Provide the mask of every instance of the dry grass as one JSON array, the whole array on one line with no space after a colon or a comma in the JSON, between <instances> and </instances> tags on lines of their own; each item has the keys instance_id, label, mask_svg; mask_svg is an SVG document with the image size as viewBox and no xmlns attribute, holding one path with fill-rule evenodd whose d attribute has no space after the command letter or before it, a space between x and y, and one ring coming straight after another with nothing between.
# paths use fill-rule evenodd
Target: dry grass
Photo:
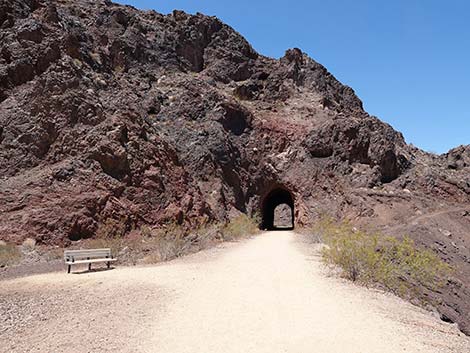
<instances>
[{"instance_id":1,"label":"dry grass","mask_svg":"<svg viewBox=\"0 0 470 353\"><path fill-rule=\"evenodd\" d=\"M208 247L214 243L221 236L217 232L217 226L202 226L191 229L175 223L171 223L158 227L142 226L139 233L135 238L129 239L124 236L125 233L123 224L115 220L111 220L103 223L99 228L96 238L86 240L72 247L91 248L110 248L113 255L117 257L119 263L133 264L142 263L156 263L173 259Z\"/></svg>"},{"instance_id":2,"label":"dry grass","mask_svg":"<svg viewBox=\"0 0 470 353\"><path fill-rule=\"evenodd\" d=\"M60 247L53 247L55 248L42 249L41 254L47 261L53 261L61 259L64 257L64 249Z\"/></svg>"},{"instance_id":3,"label":"dry grass","mask_svg":"<svg viewBox=\"0 0 470 353\"><path fill-rule=\"evenodd\" d=\"M175 223L171 223L163 227L150 230L149 236L148 236L143 239L145 246L151 253L144 258L144 263L154 263L163 261L167 261L186 254L190 252L194 241L196 240L197 236L191 236L191 233L182 226Z\"/></svg>"},{"instance_id":4,"label":"dry grass","mask_svg":"<svg viewBox=\"0 0 470 353\"><path fill-rule=\"evenodd\" d=\"M94 239L89 239L82 243L81 247L86 248L94 249L109 248L111 249L113 255L117 255L122 249L130 244L130 240L128 240L121 238L96 238Z\"/></svg>"},{"instance_id":5,"label":"dry grass","mask_svg":"<svg viewBox=\"0 0 470 353\"><path fill-rule=\"evenodd\" d=\"M133 230L131 236L127 236L128 230L124 219L106 219L99 226L94 238L86 239L73 243L69 248L76 249L110 248L113 256L117 257L117 263L123 264L156 263L169 260L205 249L223 241L231 241L239 239L244 236L248 236L258 232L257 219L241 215L226 223L209 223L199 220L201 225L190 227L172 223L156 227L145 225L138 230ZM42 257L50 261L62 258L64 248L55 248L42 252ZM30 239L23 244L24 250L33 249L35 245L34 240ZM9 247L9 253L15 249ZM198 220L194 220L197 225Z\"/></svg>"},{"instance_id":6,"label":"dry grass","mask_svg":"<svg viewBox=\"0 0 470 353\"><path fill-rule=\"evenodd\" d=\"M36 241L34 239L30 238L26 238L23 242L22 245L23 249L27 251L33 251L36 245Z\"/></svg>"},{"instance_id":7,"label":"dry grass","mask_svg":"<svg viewBox=\"0 0 470 353\"><path fill-rule=\"evenodd\" d=\"M258 227L259 221L257 217L250 217L244 214L242 214L237 217L233 219L221 228L223 239L228 241L235 240L241 237L255 234L259 232L259 228Z\"/></svg>"},{"instance_id":8,"label":"dry grass","mask_svg":"<svg viewBox=\"0 0 470 353\"><path fill-rule=\"evenodd\" d=\"M435 290L442 286L450 274L452 268L431 251L418 248L410 238L405 237L401 240L378 233L370 233L355 229L346 222L339 223L325 217L316 227L316 233L320 235L326 245L322 252L323 259L326 264L340 268L344 276L353 281L358 281L365 285L376 284L394 293L404 297L418 299L424 302L425 298L423 291L427 289Z\"/></svg>"},{"instance_id":9,"label":"dry grass","mask_svg":"<svg viewBox=\"0 0 470 353\"><path fill-rule=\"evenodd\" d=\"M15 264L19 262L21 258L21 253L19 249L16 245L2 242L0 244L0 267L10 266Z\"/></svg>"},{"instance_id":10,"label":"dry grass","mask_svg":"<svg viewBox=\"0 0 470 353\"><path fill-rule=\"evenodd\" d=\"M102 63L100 54L95 52L91 52L90 55L90 56L92 59L92 60L101 65Z\"/></svg>"},{"instance_id":11,"label":"dry grass","mask_svg":"<svg viewBox=\"0 0 470 353\"><path fill-rule=\"evenodd\" d=\"M147 244L147 248L151 249L150 253L144 258L144 262L149 263L153 263L165 261L207 248L221 241L232 241L242 237L254 234L258 231L257 221L243 214L224 224L204 224L193 229L188 229L182 226L172 223L160 228L151 229L147 227L142 228L143 241Z\"/></svg>"},{"instance_id":12,"label":"dry grass","mask_svg":"<svg viewBox=\"0 0 470 353\"><path fill-rule=\"evenodd\" d=\"M157 227L142 226L140 230L140 236L132 240L124 237L125 231L124 222L113 220L107 220L99 227L96 238L88 240L82 243L82 247L97 248L110 248L120 262L131 263L156 263L169 260L205 249L221 241L232 241L248 235L254 234L258 231L257 220L243 214L223 224L199 222L203 225L189 227L173 223Z\"/></svg>"},{"instance_id":13,"label":"dry grass","mask_svg":"<svg viewBox=\"0 0 470 353\"><path fill-rule=\"evenodd\" d=\"M114 70L116 73L120 73L124 72L125 68L124 66L120 65L119 65L115 67Z\"/></svg>"},{"instance_id":14,"label":"dry grass","mask_svg":"<svg viewBox=\"0 0 470 353\"><path fill-rule=\"evenodd\" d=\"M96 239L113 239L120 238L124 237L127 231L127 227L126 223L124 219L119 220L111 218L107 218L107 219L100 223L96 232Z\"/></svg>"},{"instance_id":15,"label":"dry grass","mask_svg":"<svg viewBox=\"0 0 470 353\"><path fill-rule=\"evenodd\" d=\"M78 68L82 68L83 64L83 62L78 59L74 58L76 59L73 59L73 64Z\"/></svg>"}]
</instances>

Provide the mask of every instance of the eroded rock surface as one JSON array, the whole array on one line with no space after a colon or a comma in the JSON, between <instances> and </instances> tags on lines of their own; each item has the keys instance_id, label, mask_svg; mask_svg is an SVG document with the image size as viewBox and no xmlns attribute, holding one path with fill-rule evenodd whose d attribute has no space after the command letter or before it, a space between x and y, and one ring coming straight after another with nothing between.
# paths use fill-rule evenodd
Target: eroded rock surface
<instances>
[{"instance_id":1,"label":"eroded rock surface","mask_svg":"<svg viewBox=\"0 0 470 353\"><path fill-rule=\"evenodd\" d=\"M294 195L296 225L309 224L321 213L351 218L355 222L377 227L392 235L410 234L419 244L433 249L456 268L455 280L449 281L443 293L430 293L445 318L458 322L465 332L470 333L470 147L461 146L442 156L429 154L407 144L400 133L363 110L362 104L352 89L341 84L322 66L297 49L287 50L283 58L276 60L259 55L242 36L216 18L177 11L165 15L99 0L0 0L0 239L19 243L29 236L44 244L66 244L84 237L93 237L99 224L110 218L122 219L129 232L145 224L156 225L175 220L188 225L209 221L221 221L238 212L259 213L263 195L280 184Z\"/></svg>"}]
</instances>

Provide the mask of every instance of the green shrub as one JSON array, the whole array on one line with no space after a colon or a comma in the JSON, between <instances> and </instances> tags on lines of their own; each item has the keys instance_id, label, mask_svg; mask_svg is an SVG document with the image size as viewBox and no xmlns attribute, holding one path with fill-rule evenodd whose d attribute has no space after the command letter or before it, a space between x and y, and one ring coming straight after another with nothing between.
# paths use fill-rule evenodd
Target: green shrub
<instances>
[{"instance_id":1,"label":"green shrub","mask_svg":"<svg viewBox=\"0 0 470 353\"><path fill-rule=\"evenodd\" d=\"M259 221L257 217L258 216L250 217L244 214L242 214L232 219L225 225L221 229L222 235L224 240L232 240L237 239L243 236L247 236L255 234L259 231Z\"/></svg>"},{"instance_id":2,"label":"green shrub","mask_svg":"<svg viewBox=\"0 0 470 353\"><path fill-rule=\"evenodd\" d=\"M322 219L316 229L326 246L322 249L322 257L325 263L329 265L338 266L342 271L345 277L353 281L359 281L364 284L378 284L390 291L399 295L408 297L412 296L422 299L425 288L434 290L442 286L452 270L450 266L444 262L432 251L418 248L410 237L405 237L401 240L378 233L370 233L355 229L348 222L337 223L329 219Z\"/></svg>"},{"instance_id":3,"label":"green shrub","mask_svg":"<svg viewBox=\"0 0 470 353\"><path fill-rule=\"evenodd\" d=\"M19 262L21 258L21 253L16 245L2 242L0 244L0 267L3 267L13 265Z\"/></svg>"}]
</instances>

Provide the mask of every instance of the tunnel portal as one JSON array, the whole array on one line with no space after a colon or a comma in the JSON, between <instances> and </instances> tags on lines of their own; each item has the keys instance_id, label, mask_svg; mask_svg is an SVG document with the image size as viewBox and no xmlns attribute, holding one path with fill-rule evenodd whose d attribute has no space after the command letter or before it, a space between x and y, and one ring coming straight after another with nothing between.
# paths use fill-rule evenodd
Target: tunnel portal
<instances>
[{"instance_id":1,"label":"tunnel portal","mask_svg":"<svg viewBox=\"0 0 470 353\"><path fill-rule=\"evenodd\" d=\"M294 228L294 200L291 193L286 188L279 187L272 190L263 198L261 208L262 220L261 225L261 229L268 230L285 230ZM282 208L277 206L283 206L288 205L287 215L282 213ZM275 214L280 216L281 220L275 219Z\"/></svg>"}]
</instances>

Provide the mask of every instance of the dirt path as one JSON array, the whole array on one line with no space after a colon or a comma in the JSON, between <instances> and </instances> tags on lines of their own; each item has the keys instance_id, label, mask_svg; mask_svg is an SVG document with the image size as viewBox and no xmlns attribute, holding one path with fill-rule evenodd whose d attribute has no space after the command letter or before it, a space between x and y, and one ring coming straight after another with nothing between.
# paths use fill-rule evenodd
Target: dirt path
<instances>
[{"instance_id":1,"label":"dirt path","mask_svg":"<svg viewBox=\"0 0 470 353\"><path fill-rule=\"evenodd\" d=\"M158 266L123 268L110 271L70 275L64 273L41 275L0 282L0 351L11 352L230 352L323 352L361 353L374 352L447 352L470 352L470 339L459 333L455 326L444 323L432 315L393 296L366 289L327 275L319 261L317 246L304 243L301 237L290 232L270 232L239 243L228 244Z\"/></svg>"},{"instance_id":2,"label":"dirt path","mask_svg":"<svg viewBox=\"0 0 470 353\"><path fill-rule=\"evenodd\" d=\"M423 214L415 217L409 220L410 224L412 222L418 222L425 219L433 218L440 215L445 215L459 212L468 211L469 207L458 207L456 208L440 210Z\"/></svg>"}]
</instances>

